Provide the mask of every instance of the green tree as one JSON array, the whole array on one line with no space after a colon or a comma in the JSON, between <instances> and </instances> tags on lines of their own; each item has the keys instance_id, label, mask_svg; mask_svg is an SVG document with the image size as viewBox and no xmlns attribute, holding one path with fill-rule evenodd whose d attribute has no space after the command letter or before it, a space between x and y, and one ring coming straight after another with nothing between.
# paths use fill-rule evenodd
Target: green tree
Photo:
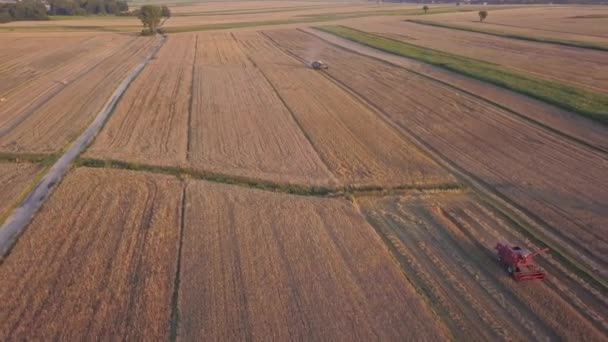
<instances>
[{"instance_id":1,"label":"green tree","mask_svg":"<svg viewBox=\"0 0 608 342\"><path fill-rule=\"evenodd\" d=\"M142 22L145 29L147 27L147 31L145 30L141 33L148 34L154 34L160 22L162 14L161 7L154 5L145 5L141 7L138 17Z\"/></svg>"},{"instance_id":2,"label":"green tree","mask_svg":"<svg viewBox=\"0 0 608 342\"><path fill-rule=\"evenodd\" d=\"M429 8L426 4L425 6L424 4L423 9L426 15L427 11L428 13Z\"/></svg>"},{"instance_id":3,"label":"green tree","mask_svg":"<svg viewBox=\"0 0 608 342\"><path fill-rule=\"evenodd\" d=\"M126 1L118 1L117 3L119 11L122 12L128 12L129 10L129 9L128 5Z\"/></svg>"},{"instance_id":4,"label":"green tree","mask_svg":"<svg viewBox=\"0 0 608 342\"><path fill-rule=\"evenodd\" d=\"M484 10L480 10L478 14L480 19L480 22L483 22L486 18L488 16L488 12Z\"/></svg>"},{"instance_id":5,"label":"green tree","mask_svg":"<svg viewBox=\"0 0 608 342\"><path fill-rule=\"evenodd\" d=\"M24 0L14 4L9 8L8 12L14 20L48 20L47 11L45 5L41 1L37 0Z\"/></svg>"},{"instance_id":6,"label":"green tree","mask_svg":"<svg viewBox=\"0 0 608 342\"><path fill-rule=\"evenodd\" d=\"M171 16L171 12L169 8L165 5L164 5L162 6L161 7L161 11L162 17L170 18Z\"/></svg>"}]
</instances>

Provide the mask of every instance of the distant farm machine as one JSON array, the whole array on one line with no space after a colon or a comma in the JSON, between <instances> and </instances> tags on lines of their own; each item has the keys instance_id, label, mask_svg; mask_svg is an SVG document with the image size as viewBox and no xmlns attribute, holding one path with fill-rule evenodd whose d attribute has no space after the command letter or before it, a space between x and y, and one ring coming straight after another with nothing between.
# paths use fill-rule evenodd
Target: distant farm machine
<instances>
[{"instance_id":1,"label":"distant farm machine","mask_svg":"<svg viewBox=\"0 0 608 342\"><path fill-rule=\"evenodd\" d=\"M311 67L316 70L328 69L328 66L324 62L320 60L316 60L311 63Z\"/></svg>"},{"instance_id":2,"label":"distant farm machine","mask_svg":"<svg viewBox=\"0 0 608 342\"><path fill-rule=\"evenodd\" d=\"M548 251L547 248L534 252L533 253L525 249L518 246L512 246L506 242L498 242L495 248L498 254L498 258L502 265L506 267L509 273L516 281L533 280L541 280L545 278L545 272L533 262L533 257Z\"/></svg>"}]
</instances>

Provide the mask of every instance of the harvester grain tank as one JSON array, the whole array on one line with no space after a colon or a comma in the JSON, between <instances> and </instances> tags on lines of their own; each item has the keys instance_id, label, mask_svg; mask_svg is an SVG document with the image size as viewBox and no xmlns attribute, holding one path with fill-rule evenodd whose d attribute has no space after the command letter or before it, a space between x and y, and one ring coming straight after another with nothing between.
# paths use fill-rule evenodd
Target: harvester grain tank
<instances>
[{"instance_id":1,"label":"harvester grain tank","mask_svg":"<svg viewBox=\"0 0 608 342\"><path fill-rule=\"evenodd\" d=\"M519 246L512 246L508 243L503 241L497 243L495 248L498 254L499 261L506 267L508 272L516 281L531 280L541 280L545 278L545 272L533 262L533 258L538 255L547 252L547 248L537 251L533 253Z\"/></svg>"}]
</instances>

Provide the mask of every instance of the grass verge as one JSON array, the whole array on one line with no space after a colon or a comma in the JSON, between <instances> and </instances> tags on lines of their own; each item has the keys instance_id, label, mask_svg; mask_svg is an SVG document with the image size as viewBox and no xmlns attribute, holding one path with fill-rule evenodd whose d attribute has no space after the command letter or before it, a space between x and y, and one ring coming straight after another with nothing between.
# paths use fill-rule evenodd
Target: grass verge
<instances>
[{"instance_id":1,"label":"grass verge","mask_svg":"<svg viewBox=\"0 0 608 342\"><path fill-rule=\"evenodd\" d=\"M0 152L0 162L4 162L21 163L23 162L28 163L40 163L41 165L48 166L52 165L60 156L56 154L46 154L24 153L10 153Z\"/></svg>"},{"instance_id":2,"label":"grass verge","mask_svg":"<svg viewBox=\"0 0 608 342\"><path fill-rule=\"evenodd\" d=\"M545 37L539 37L521 34L508 33L482 28L476 28L460 25L437 22L410 19L405 21L418 24L438 27L458 30L478 33L502 37L521 40L554 44L580 48L604 51L608 51L608 46L594 43L560 39Z\"/></svg>"},{"instance_id":3,"label":"grass verge","mask_svg":"<svg viewBox=\"0 0 608 342\"><path fill-rule=\"evenodd\" d=\"M499 65L422 47L412 44L342 26L324 26L316 28L324 32L358 43L393 54L413 59L449 70L457 73L494 84L549 103L605 124L608 124L608 95L590 91L553 81L533 77L504 68Z\"/></svg>"},{"instance_id":4,"label":"grass verge","mask_svg":"<svg viewBox=\"0 0 608 342\"><path fill-rule=\"evenodd\" d=\"M374 185L331 187L281 183L239 176L222 174L208 171L182 167L141 164L115 160L107 160L88 158L79 158L75 164L79 167L124 169L129 170L165 174L181 178L189 178L205 180L212 182L239 186L258 189L267 191L287 193L296 195L324 197L341 196L347 194L371 194L375 193L390 194L408 190L419 191L460 191L464 188L458 183L426 184L410 184L386 187Z\"/></svg>"}]
</instances>

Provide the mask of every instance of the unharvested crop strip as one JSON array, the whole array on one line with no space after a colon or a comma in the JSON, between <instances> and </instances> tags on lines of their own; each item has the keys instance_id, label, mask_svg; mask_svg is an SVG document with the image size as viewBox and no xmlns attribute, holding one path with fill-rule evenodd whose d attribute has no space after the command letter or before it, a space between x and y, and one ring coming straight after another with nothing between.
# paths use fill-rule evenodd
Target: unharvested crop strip
<instances>
[{"instance_id":1,"label":"unharvested crop strip","mask_svg":"<svg viewBox=\"0 0 608 342\"><path fill-rule=\"evenodd\" d=\"M376 185L360 186L327 187L296 184L279 183L263 180L189 168L170 166L163 166L133 163L115 160L106 160L90 158L79 158L76 164L81 167L102 168L112 168L172 175L181 178L189 178L205 180L210 182L240 186L274 192L286 193L305 196L330 197L352 195L376 195L387 196L409 191L442 192L465 191L464 187L457 183L448 183L433 185L402 185L387 187Z\"/></svg>"}]
</instances>

